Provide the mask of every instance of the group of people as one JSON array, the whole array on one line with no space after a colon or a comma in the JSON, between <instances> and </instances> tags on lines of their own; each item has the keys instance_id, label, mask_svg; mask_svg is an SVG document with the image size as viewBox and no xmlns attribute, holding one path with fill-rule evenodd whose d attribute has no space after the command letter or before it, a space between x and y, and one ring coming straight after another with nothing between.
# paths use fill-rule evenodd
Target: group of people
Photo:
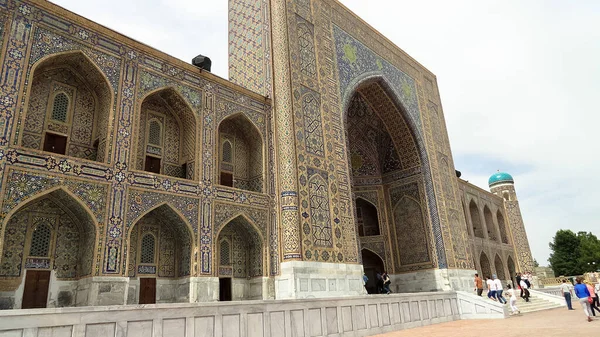
<instances>
[{"instance_id":1,"label":"group of people","mask_svg":"<svg viewBox=\"0 0 600 337\"><path fill-rule=\"evenodd\" d=\"M390 288L391 281L389 276L387 272L381 272L377 271L376 276L377 280L376 285L376 294L390 294L391 292ZM365 272L363 275L363 284L368 294L369 292L367 287L367 283L369 279Z\"/></svg>"},{"instance_id":2,"label":"group of people","mask_svg":"<svg viewBox=\"0 0 600 337\"><path fill-rule=\"evenodd\" d=\"M511 285L511 281L507 282L506 295L509 299L509 301L506 300L503 295L504 291L504 287L502 281L494 273L494 275L486 277L486 283L488 291L487 295L489 299L505 304L510 302L511 314L519 314L520 312L517 306L517 302L516 289L513 289ZM529 302L530 293L528 288L531 288L530 275L523 275L519 272L516 276L516 280L520 291L520 297ZM483 285L483 279L477 274L475 274L475 290L478 296L482 296L484 288Z\"/></svg>"},{"instance_id":3,"label":"group of people","mask_svg":"<svg viewBox=\"0 0 600 337\"><path fill-rule=\"evenodd\" d=\"M581 277L577 277L575 280L576 284L573 286L570 282L565 279L563 279L561 287L565 301L569 310L574 310L572 306L572 299L573 291L583 308L584 314L586 315L588 322L592 322L592 316L596 317L596 311L600 312L599 294L600 292L600 282L596 283L595 285Z\"/></svg>"}]
</instances>

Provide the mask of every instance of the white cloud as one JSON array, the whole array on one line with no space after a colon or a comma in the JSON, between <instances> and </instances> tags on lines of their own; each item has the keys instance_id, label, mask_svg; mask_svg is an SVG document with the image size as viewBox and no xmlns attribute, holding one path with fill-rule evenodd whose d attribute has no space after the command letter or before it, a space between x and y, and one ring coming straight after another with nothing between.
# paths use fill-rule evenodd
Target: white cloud
<instances>
[{"instance_id":1,"label":"white cloud","mask_svg":"<svg viewBox=\"0 0 600 337\"><path fill-rule=\"evenodd\" d=\"M514 177L534 257L544 265L549 254L548 243L557 229L564 228L600 232L594 213L600 203L600 177L595 173L600 162L600 132L596 131L600 120L596 101L600 85L600 2L591 0L573 2L556 0L504 1L465 0L461 1L429 0L342 0L344 4L437 75L444 110L456 165L466 179L482 187L487 187L487 177L501 167L496 167L501 163L516 169ZM212 57L214 74L227 78L227 1L169 0L127 1L106 0L102 1L56 0L59 5L188 62L199 53Z\"/></svg>"}]
</instances>

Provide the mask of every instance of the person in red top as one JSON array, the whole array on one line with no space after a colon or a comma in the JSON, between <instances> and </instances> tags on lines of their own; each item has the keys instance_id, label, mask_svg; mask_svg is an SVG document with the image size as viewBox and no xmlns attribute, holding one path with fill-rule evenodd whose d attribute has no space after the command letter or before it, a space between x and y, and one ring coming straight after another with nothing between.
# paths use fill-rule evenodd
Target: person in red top
<instances>
[{"instance_id":1,"label":"person in red top","mask_svg":"<svg viewBox=\"0 0 600 337\"><path fill-rule=\"evenodd\" d=\"M483 282L481 278L480 278L478 274L475 274L474 285L475 283L475 290L477 291L477 295L480 296L482 296L483 288Z\"/></svg>"}]
</instances>

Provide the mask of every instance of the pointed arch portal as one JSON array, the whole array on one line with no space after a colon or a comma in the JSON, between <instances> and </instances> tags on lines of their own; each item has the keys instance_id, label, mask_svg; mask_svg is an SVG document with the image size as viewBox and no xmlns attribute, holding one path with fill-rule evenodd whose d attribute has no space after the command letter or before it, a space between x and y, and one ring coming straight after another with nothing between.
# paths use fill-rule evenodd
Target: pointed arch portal
<instances>
[{"instance_id":1,"label":"pointed arch portal","mask_svg":"<svg viewBox=\"0 0 600 337\"><path fill-rule=\"evenodd\" d=\"M57 189L27 201L9 216L5 226L0 267L0 284L12 284L13 286L3 286L14 299L14 308L45 308L50 302L54 306L73 306L80 302L87 300L87 291L77 291L77 284L81 278L92 275L94 268L97 224L85 206L68 192L62 189ZM21 296L17 294L17 288L24 276L25 285ZM59 290L49 293L50 287ZM51 278L51 271L55 272Z\"/></svg>"},{"instance_id":2,"label":"pointed arch portal","mask_svg":"<svg viewBox=\"0 0 600 337\"><path fill-rule=\"evenodd\" d=\"M245 217L241 215L229 221L220 231L218 235L216 251L218 255L216 259L218 266L217 272L219 279L219 301L244 300L263 299L263 276L265 276L265 249L264 240L254 225Z\"/></svg>"},{"instance_id":3,"label":"pointed arch portal","mask_svg":"<svg viewBox=\"0 0 600 337\"><path fill-rule=\"evenodd\" d=\"M188 279L191 272L191 257L193 246L193 232L177 212L169 204L162 204L151 210L136 221L130 229L128 234L127 275L130 279L130 288L134 289L128 298L128 304L177 303L189 302L190 291L188 283L182 285L175 280Z\"/></svg>"}]
</instances>

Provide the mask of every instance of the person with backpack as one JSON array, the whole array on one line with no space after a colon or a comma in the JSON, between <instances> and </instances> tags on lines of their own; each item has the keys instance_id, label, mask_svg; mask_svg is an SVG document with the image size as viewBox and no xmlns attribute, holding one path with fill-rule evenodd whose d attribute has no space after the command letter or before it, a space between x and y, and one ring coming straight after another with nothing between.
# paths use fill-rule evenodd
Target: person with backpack
<instances>
[{"instance_id":1,"label":"person with backpack","mask_svg":"<svg viewBox=\"0 0 600 337\"><path fill-rule=\"evenodd\" d=\"M386 294L390 294L391 292L389 286L391 283L391 281L387 272L384 272L382 276L383 278L383 290Z\"/></svg>"}]
</instances>

